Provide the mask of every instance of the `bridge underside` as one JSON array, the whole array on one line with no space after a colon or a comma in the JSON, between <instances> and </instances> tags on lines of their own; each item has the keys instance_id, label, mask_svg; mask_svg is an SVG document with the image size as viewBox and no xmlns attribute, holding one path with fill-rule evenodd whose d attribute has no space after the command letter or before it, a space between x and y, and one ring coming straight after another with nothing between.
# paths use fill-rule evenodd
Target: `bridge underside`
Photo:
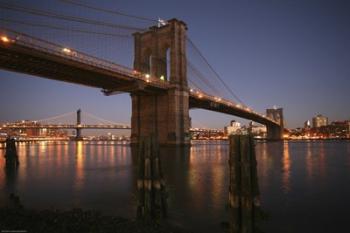
<instances>
[{"instance_id":1,"label":"bridge underside","mask_svg":"<svg viewBox=\"0 0 350 233\"><path fill-rule=\"evenodd\" d=\"M189 99L189 105L190 109L196 108L203 109L227 114L232 115L250 120L266 125L270 125L272 123L265 118L263 118L256 114L250 112L241 108L233 107L234 106L229 106L215 102L205 99L195 98L191 96Z\"/></svg>"},{"instance_id":2,"label":"bridge underside","mask_svg":"<svg viewBox=\"0 0 350 233\"><path fill-rule=\"evenodd\" d=\"M140 80L136 80L123 74L96 67L93 64L89 65L62 57L30 49L17 45L4 45L0 44L0 69L42 77L54 80L61 81L93 87L112 91L131 92L136 90L140 91L151 92L160 91L156 87L144 85L144 82Z\"/></svg>"},{"instance_id":3,"label":"bridge underside","mask_svg":"<svg viewBox=\"0 0 350 233\"><path fill-rule=\"evenodd\" d=\"M238 107L228 106L227 105L205 99L203 99L196 97L190 96L189 101L189 108L192 109L196 108L200 109L204 109L208 110L227 114L232 115L257 122L261 124L266 125L267 129L267 140L281 140L283 137L283 127L277 124L275 124L265 118L262 118L261 116Z\"/></svg>"}]
</instances>

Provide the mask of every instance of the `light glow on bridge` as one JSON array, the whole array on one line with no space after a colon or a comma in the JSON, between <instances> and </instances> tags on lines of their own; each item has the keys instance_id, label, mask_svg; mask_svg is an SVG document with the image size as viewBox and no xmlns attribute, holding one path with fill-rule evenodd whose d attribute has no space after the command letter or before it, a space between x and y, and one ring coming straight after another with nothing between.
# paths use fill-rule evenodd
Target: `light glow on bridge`
<instances>
[{"instance_id":1,"label":"light glow on bridge","mask_svg":"<svg viewBox=\"0 0 350 233\"><path fill-rule=\"evenodd\" d=\"M1 36L1 41L5 43L9 43L11 40L6 36Z\"/></svg>"},{"instance_id":2,"label":"light glow on bridge","mask_svg":"<svg viewBox=\"0 0 350 233\"><path fill-rule=\"evenodd\" d=\"M63 48L62 51L63 52L67 54L69 54L73 51L71 49L67 48Z\"/></svg>"}]
</instances>

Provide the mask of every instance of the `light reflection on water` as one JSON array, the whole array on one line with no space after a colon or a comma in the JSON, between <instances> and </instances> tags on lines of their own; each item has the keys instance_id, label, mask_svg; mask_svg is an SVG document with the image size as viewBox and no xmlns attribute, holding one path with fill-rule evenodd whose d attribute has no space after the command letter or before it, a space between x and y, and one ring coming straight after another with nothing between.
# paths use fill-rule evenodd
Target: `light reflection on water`
<instances>
[{"instance_id":1,"label":"light reflection on water","mask_svg":"<svg viewBox=\"0 0 350 233\"><path fill-rule=\"evenodd\" d=\"M6 193L15 192L19 194L24 206L32 208L68 208L81 207L85 209L97 209L108 214L114 214L131 218L135 216L136 196L135 182L136 160L129 146L103 142L41 142L39 143L18 143L18 151L21 163L18 173L10 174L4 172L4 149L0 149L0 205L7 202ZM345 226L347 211L350 207L348 199L350 192L350 142L342 141L308 141L304 142L292 142L256 143L256 150L258 165L258 176L263 210L269 214L270 220L262 223L262 229L266 232L331 232L335 224L338 230ZM201 142L187 149L183 148L165 148L161 149L163 170L168 185L170 220L173 224L183 225L197 232L222 232L220 222L227 220L228 213L226 209L228 194L228 144L220 142Z\"/></svg>"},{"instance_id":2,"label":"light reflection on water","mask_svg":"<svg viewBox=\"0 0 350 233\"><path fill-rule=\"evenodd\" d=\"M284 142L283 147L283 154L282 165L283 169L282 178L282 182L283 188L285 193L288 193L290 190L290 175L291 163L289 151L289 144L288 142Z\"/></svg>"}]
</instances>

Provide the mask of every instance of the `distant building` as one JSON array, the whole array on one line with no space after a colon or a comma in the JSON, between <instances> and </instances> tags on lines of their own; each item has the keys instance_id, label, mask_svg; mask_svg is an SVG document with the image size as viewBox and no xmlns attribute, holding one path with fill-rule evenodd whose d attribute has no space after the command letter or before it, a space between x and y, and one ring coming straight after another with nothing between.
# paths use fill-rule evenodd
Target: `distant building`
<instances>
[{"instance_id":1,"label":"distant building","mask_svg":"<svg viewBox=\"0 0 350 233\"><path fill-rule=\"evenodd\" d=\"M23 120L19 121L18 121L11 123L7 123L4 125L10 125L15 127L13 129L6 129L4 133L18 136L27 137L42 137L53 136L51 137L66 136L68 131L64 130L57 129L39 128L43 125L35 121ZM18 128L16 128L17 125Z\"/></svg>"},{"instance_id":2,"label":"distant building","mask_svg":"<svg viewBox=\"0 0 350 233\"><path fill-rule=\"evenodd\" d=\"M328 118L320 114L312 118L313 129L314 128L318 128L323 126L327 126L328 124Z\"/></svg>"},{"instance_id":3,"label":"distant building","mask_svg":"<svg viewBox=\"0 0 350 233\"><path fill-rule=\"evenodd\" d=\"M348 138L349 134L348 136L349 125L348 121L335 121L330 124L325 126L322 126L318 128L315 128L315 133L322 136L326 138Z\"/></svg>"},{"instance_id":4,"label":"distant building","mask_svg":"<svg viewBox=\"0 0 350 233\"><path fill-rule=\"evenodd\" d=\"M225 133L226 135L235 134L239 133L241 129L241 125L240 123L235 121L236 120L232 120L229 126L225 127Z\"/></svg>"}]
</instances>

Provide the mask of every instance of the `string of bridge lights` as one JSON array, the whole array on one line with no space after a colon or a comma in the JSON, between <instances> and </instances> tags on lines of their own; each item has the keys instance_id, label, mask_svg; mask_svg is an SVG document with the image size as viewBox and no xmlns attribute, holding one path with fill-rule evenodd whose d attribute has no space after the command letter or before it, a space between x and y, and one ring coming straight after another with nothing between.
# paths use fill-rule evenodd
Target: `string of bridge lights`
<instances>
[{"instance_id":1,"label":"string of bridge lights","mask_svg":"<svg viewBox=\"0 0 350 233\"><path fill-rule=\"evenodd\" d=\"M271 119L254 111L248 107L238 103L219 97L210 95L205 93L200 90L197 90L193 88L189 89L190 96L196 97L200 99L205 99L231 107L235 107L239 109L247 111L256 115L258 115L270 120ZM143 73L139 71L126 68L131 72L127 73L132 77L142 80L146 83L150 83L161 84L166 87L169 85L168 81L162 76L159 78L152 76L147 73ZM61 55L72 57L78 57L83 58L88 55L78 52L69 48L61 47ZM2 43L9 44L14 43L21 42L24 37L22 35L16 38L12 38L6 35L1 35L0 40ZM33 43L33 38L31 38L31 43ZM119 68L121 66L114 64ZM115 69L112 70L115 71Z\"/></svg>"}]
</instances>

